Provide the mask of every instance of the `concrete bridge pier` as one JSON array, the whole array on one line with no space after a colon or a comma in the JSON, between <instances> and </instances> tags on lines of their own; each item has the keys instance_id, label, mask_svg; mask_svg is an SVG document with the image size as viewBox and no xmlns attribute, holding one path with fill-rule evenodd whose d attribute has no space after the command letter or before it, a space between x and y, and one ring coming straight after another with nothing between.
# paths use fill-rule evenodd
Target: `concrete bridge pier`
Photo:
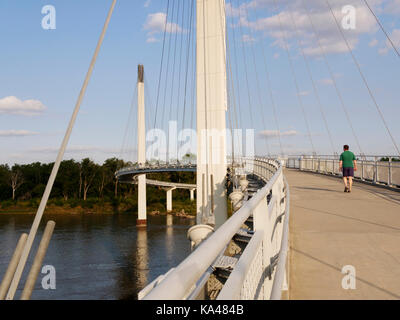
<instances>
[{"instance_id":1,"label":"concrete bridge pier","mask_svg":"<svg viewBox=\"0 0 400 320\"><path fill-rule=\"evenodd\" d=\"M146 161L146 154L145 135L146 137L145 128L145 111L144 88L144 69L143 65L138 65L138 81L137 85L138 93L138 115L137 119L138 123L138 161L139 165L144 165ZM138 213L137 226L146 226L147 222L147 214L146 191L146 175L145 174L138 176Z\"/></svg>"},{"instance_id":2,"label":"concrete bridge pier","mask_svg":"<svg viewBox=\"0 0 400 320\"><path fill-rule=\"evenodd\" d=\"M166 206L167 212L171 212L172 210L172 191L176 189L175 187L171 187L171 188L166 189Z\"/></svg>"}]
</instances>

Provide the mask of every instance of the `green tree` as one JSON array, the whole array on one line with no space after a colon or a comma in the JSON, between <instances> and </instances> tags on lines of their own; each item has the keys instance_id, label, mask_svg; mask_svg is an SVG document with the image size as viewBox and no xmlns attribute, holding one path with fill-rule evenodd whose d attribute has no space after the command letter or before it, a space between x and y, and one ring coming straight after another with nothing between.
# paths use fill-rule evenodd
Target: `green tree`
<instances>
[{"instance_id":1,"label":"green tree","mask_svg":"<svg viewBox=\"0 0 400 320\"><path fill-rule=\"evenodd\" d=\"M10 169L8 165L0 165L0 200L5 200L11 197L11 192L10 192L8 183L10 175Z\"/></svg>"},{"instance_id":2,"label":"green tree","mask_svg":"<svg viewBox=\"0 0 400 320\"><path fill-rule=\"evenodd\" d=\"M129 164L125 164L124 161L116 158L110 158L105 161L103 165L110 176L111 174L113 178L112 179L114 186L114 197L117 197L118 195L118 181L115 177L115 172L128 165Z\"/></svg>"},{"instance_id":3,"label":"green tree","mask_svg":"<svg viewBox=\"0 0 400 320\"><path fill-rule=\"evenodd\" d=\"M85 202L87 199L87 195L89 190L92 186L93 181L96 175L98 170L98 166L91 160L88 158L86 158L81 161L81 179L82 183L83 199Z\"/></svg>"},{"instance_id":4,"label":"green tree","mask_svg":"<svg viewBox=\"0 0 400 320\"><path fill-rule=\"evenodd\" d=\"M10 186L12 189L12 199L15 200L16 192L20 186L24 183L24 180L21 169L21 166L17 165L14 165L11 170L8 181Z\"/></svg>"},{"instance_id":5,"label":"green tree","mask_svg":"<svg viewBox=\"0 0 400 320\"><path fill-rule=\"evenodd\" d=\"M80 166L76 161L71 159L72 160L65 160L61 162L55 185L57 185L60 190L65 201L66 201L75 194L75 196L78 196L77 191L76 191L79 184Z\"/></svg>"}]
</instances>

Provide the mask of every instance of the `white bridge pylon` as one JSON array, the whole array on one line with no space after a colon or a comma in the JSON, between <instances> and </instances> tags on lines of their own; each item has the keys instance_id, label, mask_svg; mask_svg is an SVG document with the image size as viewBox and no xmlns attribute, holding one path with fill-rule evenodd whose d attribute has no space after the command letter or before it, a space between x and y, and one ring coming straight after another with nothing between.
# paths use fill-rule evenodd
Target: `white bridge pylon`
<instances>
[{"instance_id":1,"label":"white bridge pylon","mask_svg":"<svg viewBox=\"0 0 400 320\"><path fill-rule=\"evenodd\" d=\"M216 229L220 227L227 219L227 201L225 181L227 172L226 153L226 122L227 100L226 49L226 29L225 0L197 0L197 40L196 71L197 85L196 89L197 117L197 153L196 178L196 188L190 188L192 200L194 196L194 189L196 189L197 224L209 225ZM126 168L116 173L117 178L124 182L134 183L134 177L138 175L138 225L146 225L146 172L172 171L192 171L193 166L182 166L183 170L169 165L163 168L146 168L146 150L144 84L143 78L144 72L143 66L139 64L138 85L138 166L134 168ZM167 191L167 211L172 210L172 190L177 187L171 185Z\"/></svg>"},{"instance_id":2,"label":"white bridge pylon","mask_svg":"<svg viewBox=\"0 0 400 320\"><path fill-rule=\"evenodd\" d=\"M145 178L147 173L177 171L185 171L192 172L196 171L196 166L191 164L187 165L165 165L149 166L146 160L146 137L145 114L145 102L144 79L144 69L143 65L138 65L138 80L137 85L138 99L137 122L138 134L137 138L138 150L138 154L137 165L130 167L124 168L116 172L115 175L118 181L125 183L134 183L138 185L138 213L137 226L147 226L147 220L146 185L150 185L162 187L166 192L166 206L167 212L172 212L172 191L176 189L186 189L190 191L190 197L191 201L194 201L194 192L197 187L195 184L190 184L160 181Z\"/></svg>"},{"instance_id":3,"label":"white bridge pylon","mask_svg":"<svg viewBox=\"0 0 400 320\"><path fill-rule=\"evenodd\" d=\"M146 162L146 137L145 118L144 77L144 69L143 65L138 65L138 81L137 85L138 99L138 110L137 115L138 127L138 161L139 167L143 166ZM147 223L147 214L146 191L146 174L142 174L137 177L138 181L138 215L137 224L138 226L143 225L144 227Z\"/></svg>"},{"instance_id":4,"label":"white bridge pylon","mask_svg":"<svg viewBox=\"0 0 400 320\"><path fill-rule=\"evenodd\" d=\"M197 0L197 92L197 180L197 224L208 224L219 228L227 219L227 207L225 181L227 168L226 161L226 122L227 100L226 53L226 33L225 0ZM212 138L217 135L217 139Z\"/></svg>"}]
</instances>

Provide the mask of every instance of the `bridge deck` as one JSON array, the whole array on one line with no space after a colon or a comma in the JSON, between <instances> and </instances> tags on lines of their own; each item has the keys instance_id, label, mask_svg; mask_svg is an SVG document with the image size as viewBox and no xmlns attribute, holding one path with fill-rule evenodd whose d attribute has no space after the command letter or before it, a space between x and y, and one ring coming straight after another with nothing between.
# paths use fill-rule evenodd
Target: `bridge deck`
<instances>
[{"instance_id":1,"label":"bridge deck","mask_svg":"<svg viewBox=\"0 0 400 320\"><path fill-rule=\"evenodd\" d=\"M285 174L291 189L290 264L290 299L400 299L400 193L360 183L354 183L352 194L344 193L341 179L293 170L286 170ZM341 273L344 265L353 265L356 271L356 290L346 290L342 289L342 280L345 275Z\"/></svg>"}]
</instances>

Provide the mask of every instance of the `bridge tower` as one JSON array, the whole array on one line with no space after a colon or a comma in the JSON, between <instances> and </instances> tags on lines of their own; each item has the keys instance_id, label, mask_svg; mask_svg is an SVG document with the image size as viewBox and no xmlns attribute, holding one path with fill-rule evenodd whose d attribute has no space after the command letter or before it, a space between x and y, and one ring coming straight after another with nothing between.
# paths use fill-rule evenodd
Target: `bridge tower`
<instances>
[{"instance_id":1,"label":"bridge tower","mask_svg":"<svg viewBox=\"0 0 400 320\"><path fill-rule=\"evenodd\" d=\"M225 185L226 169L226 122L227 100L226 67L226 31L225 0L197 0L197 6L197 126L197 223L215 225L215 230L227 220L227 206Z\"/></svg>"},{"instance_id":2,"label":"bridge tower","mask_svg":"<svg viewBox=\"0 0 400 320\"><path fill-rule=\"evenodd\" d=\"M138 112L137 116L138 140L138 162L139 166L144 166L146 161L146 139L145 116L145 109L144 86L144 66L139 64L138 69L138 81L137 85L138 99ZM146 174L138 175L138 213L137 226L146 226L147 222L147 215L146 192Z\"/></svg>"}]
</instances>

